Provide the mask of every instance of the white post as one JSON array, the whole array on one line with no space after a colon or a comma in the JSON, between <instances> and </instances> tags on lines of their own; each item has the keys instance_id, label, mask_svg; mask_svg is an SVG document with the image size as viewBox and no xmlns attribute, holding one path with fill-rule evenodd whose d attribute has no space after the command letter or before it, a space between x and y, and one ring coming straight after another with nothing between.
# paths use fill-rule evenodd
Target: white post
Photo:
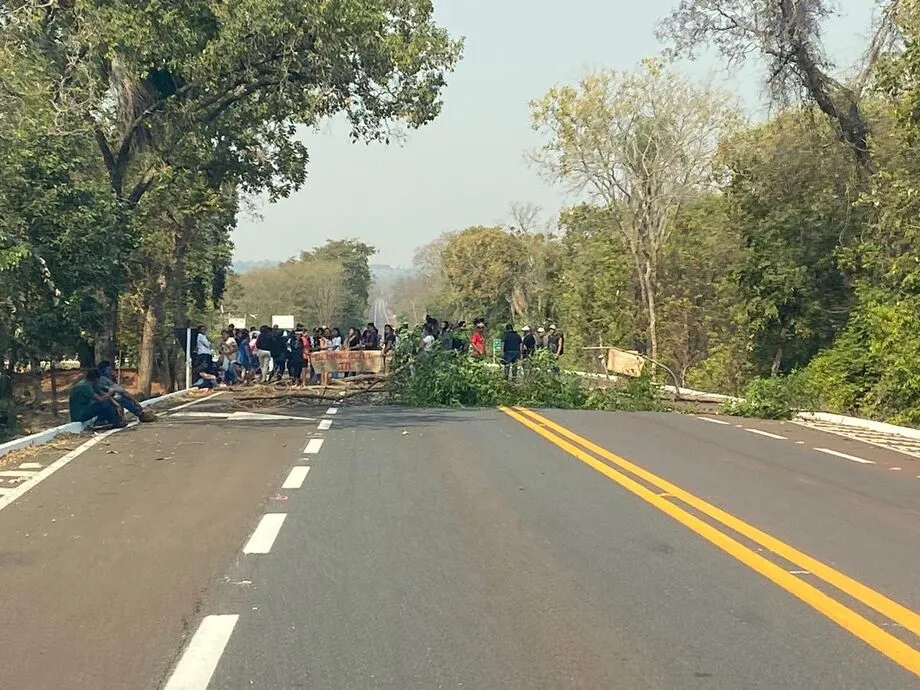
<instances>
[{"instance_id":1,"label":"white post","mask_svg":"<svg viewBox=\"0 0 920 690\"><path fill-rule=\"evenodd\" d=\"M187 328L186 341L186 390L190 390L191 384L191 363L192 359L191 348L191 328Z\"/></svg>"}]
</instances>

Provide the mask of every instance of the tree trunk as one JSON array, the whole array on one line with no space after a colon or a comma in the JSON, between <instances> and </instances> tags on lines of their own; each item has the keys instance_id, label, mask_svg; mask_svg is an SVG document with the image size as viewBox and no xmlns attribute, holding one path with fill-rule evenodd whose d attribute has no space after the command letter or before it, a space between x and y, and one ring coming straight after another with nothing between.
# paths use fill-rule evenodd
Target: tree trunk
<instances>
[{"instance_id":1,"label":"tree trunk","mask_svg":"<svg viewBox=\"0 0 920 690\"><path fill-rule=\"evenodd\" d=\"M50 362L50 372L51 394L51 412L54 417L59 417L58 392L56 370L56 364L54 359L52 358Z\"/></svg>"},{"instance_id":2,"label":"tree trunk","mask_svg":"<svg viewBox=\"0 0 920 690\"><path fill-rule=\"evenodd\" d=\"M30 362L30 366L33 394L33 403L36 410L40 409L43 403L43 394L41 385L42 381L42 373L41 364L39 360L33 357Z\"/></svg>"},{"instance_id":3,"label":"tree trunk","mask_svg":"<svg viewBox=\"0 0 920 690\"><path fill-rule=\"evenodd\" d=\"M780 342L775 353L771 367L771 376L776 377L779 375L784 354L784 343L788 333L787 329L785 326L780 329Z\"/></svg>"},{"instance_id":4,"label":"tree trunk","mask_svg":"<svg viewBox=\"0 0 920 690\"><path fill-rule=\"evenodd\" d=\"M117 319L116 314L118 306L117 299L112 300L107 300L107 307L105 320L95 338L94 343L94 349L95 361L97 364L103 361L115 362L117 353L116 334Z\"/></svg>"},{"instance_id":5,"label":"tree trunk","mask_svg":"<svg viewBox=\"0 0 920 690\"><path fill-rule=\"evenodd\" d=\"M137 383L137 393L145 398L151 395L154 368L157 324L156 310L152 302L156 297L152 296L150 302L145 309L139 351L139 357Z\"/></svg>"},{"instance_id":6,"label":"tree trunk","mask_svg":"<svg viewBox=\"0 0 920 690\"><path fill-rule=\"evenodd\" d=\"M650 357L654 362L658 362L658 345L657 322L656 299L656 282L655 268L651 259L646 255L645 262L645 269L641 275L641 284L646 299L648 323L649 347Z\"/></svg>"}]
</instances>

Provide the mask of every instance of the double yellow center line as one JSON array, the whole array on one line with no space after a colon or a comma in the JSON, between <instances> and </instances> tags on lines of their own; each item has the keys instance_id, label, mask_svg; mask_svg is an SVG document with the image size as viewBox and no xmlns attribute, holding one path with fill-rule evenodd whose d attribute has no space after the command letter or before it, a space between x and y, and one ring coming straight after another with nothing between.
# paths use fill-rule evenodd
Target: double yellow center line
<instances>
[{"instance_id":1,"label":"double yellow center line","mask_svg":"<svg viewBox=\"0 0 920 690\"><path fill-rule=\"evenodd\" d=\"M698 517L678 504L680 502L811 574L881 614L915 635L920 636L920 615L880 593L633 463L603 448L533 411L518 407L512 409L502 407L503 412L661 511L809 605L904 668L920 676L920 651L889 633L860 614L740 542L714 525Z\"/></svg>"}]
</instances>

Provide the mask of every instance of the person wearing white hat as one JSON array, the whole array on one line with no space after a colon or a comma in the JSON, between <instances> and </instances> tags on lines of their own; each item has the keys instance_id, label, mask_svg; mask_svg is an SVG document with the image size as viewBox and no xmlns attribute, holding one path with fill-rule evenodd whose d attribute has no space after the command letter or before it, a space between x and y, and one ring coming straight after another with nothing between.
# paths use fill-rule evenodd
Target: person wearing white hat
<instances>
[{"instance_id":1,"label":"person wearing white hat","mask_svg":"<svg viewBox=\"0 0 920 690\"><path fill-rule=\"evenodd\" d=\"M543 349L547 347L546 338L546 332L543 326L539 326L537 330L536 343L536 349Z\"/></svg>"},{"instance_id":2,"label":"person wearing white hat","mask_svg":"<svg viewBox=\"0 0 920 690\"><path fill-rule=\"evenodd\" d=\"M525 325L522 330L524 334L522 342L522 357L526 359L532 356L536 348L536 339L530 327Z\"/></svg>"}]
</instances>

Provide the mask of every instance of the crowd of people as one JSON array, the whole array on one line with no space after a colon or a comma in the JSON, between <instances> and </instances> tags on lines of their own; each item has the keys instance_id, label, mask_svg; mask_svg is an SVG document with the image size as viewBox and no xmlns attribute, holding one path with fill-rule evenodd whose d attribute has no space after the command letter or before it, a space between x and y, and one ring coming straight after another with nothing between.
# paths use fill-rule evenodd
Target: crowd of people
<instances>
[{"instance_id":1,"label":"crowd of people","mask_svg":"<svg viewBox=\"0 0 920 690\"><path fill-rule=\"evenodd\" d=\"M538 350L546 350L558 358L564 354L564 333L553 323L547 327L539 326L535 331L528 325L524 325L519 333L513 324L507 324L501 339L501 361L508 364L533 356ZM462 321L454 324L445 321L439 322L428 315L424 327L419 327L423 335L422 342L424 349L430 349L437 341L446 349L468 351L473 357L484 358L490 356L486 333L486 323L484 319L477 319L468 340L465 337L466 323Z\"/></svg>"},{"instance_id":2,"label":"crowd of people","mask_svg":"<svg viewBox=\"0 0 920 690\"><path fill-rule=\"evenodd\" d=\"M291 330L265 325L256 330L248 331L230 324L221 332L219 341L215 344L208 338L205 326L199 326L192 359L193 387L212 388L221 385L280 382L284 380L292 384L308 385L322 383L323 377L312 365L311 359L315 352L375 350L388 354L395 346L396 340L394 328L388 324L381 335L374 323L369 323L363 328L351 327L344 336L340 328L321 326L310 330L299 324Z\"/></svg>"},{"instance_id":3,"label":"crowd of people","mask_svg":"<svg viewBox=\"0 0 920 690\"><path fill-rule=\"evenodd\" d=\"M193 354L193 387L211 388L223 385L284 382L296 385L313 385L325 383L324 377L311 364L312 353L326 351L382 351L386 362L401 344L417 343L418 350L429 350L437 345L444 349L466 352L477 358L489 358L493 354L488 345L485 319L475 319L471 333L464 321L455 322L439 321L428 314L424 324L416 324L414 339L407 323L397 329L387 323L382 334L371 321L362 328L352 327L343 335L341 328L322 326L310 330L299 323L293 331L266 325L252 331L236 328L232 323L222 331L216 344L209 340L204 326L199 327ZM533 328L525 324L519 332L508 323L500 340L502 350L494 353L507 366L533 356L537 351L544 350L558 358L565 352L565 337L555 324Z\"/></svg>"}]
</instances>

